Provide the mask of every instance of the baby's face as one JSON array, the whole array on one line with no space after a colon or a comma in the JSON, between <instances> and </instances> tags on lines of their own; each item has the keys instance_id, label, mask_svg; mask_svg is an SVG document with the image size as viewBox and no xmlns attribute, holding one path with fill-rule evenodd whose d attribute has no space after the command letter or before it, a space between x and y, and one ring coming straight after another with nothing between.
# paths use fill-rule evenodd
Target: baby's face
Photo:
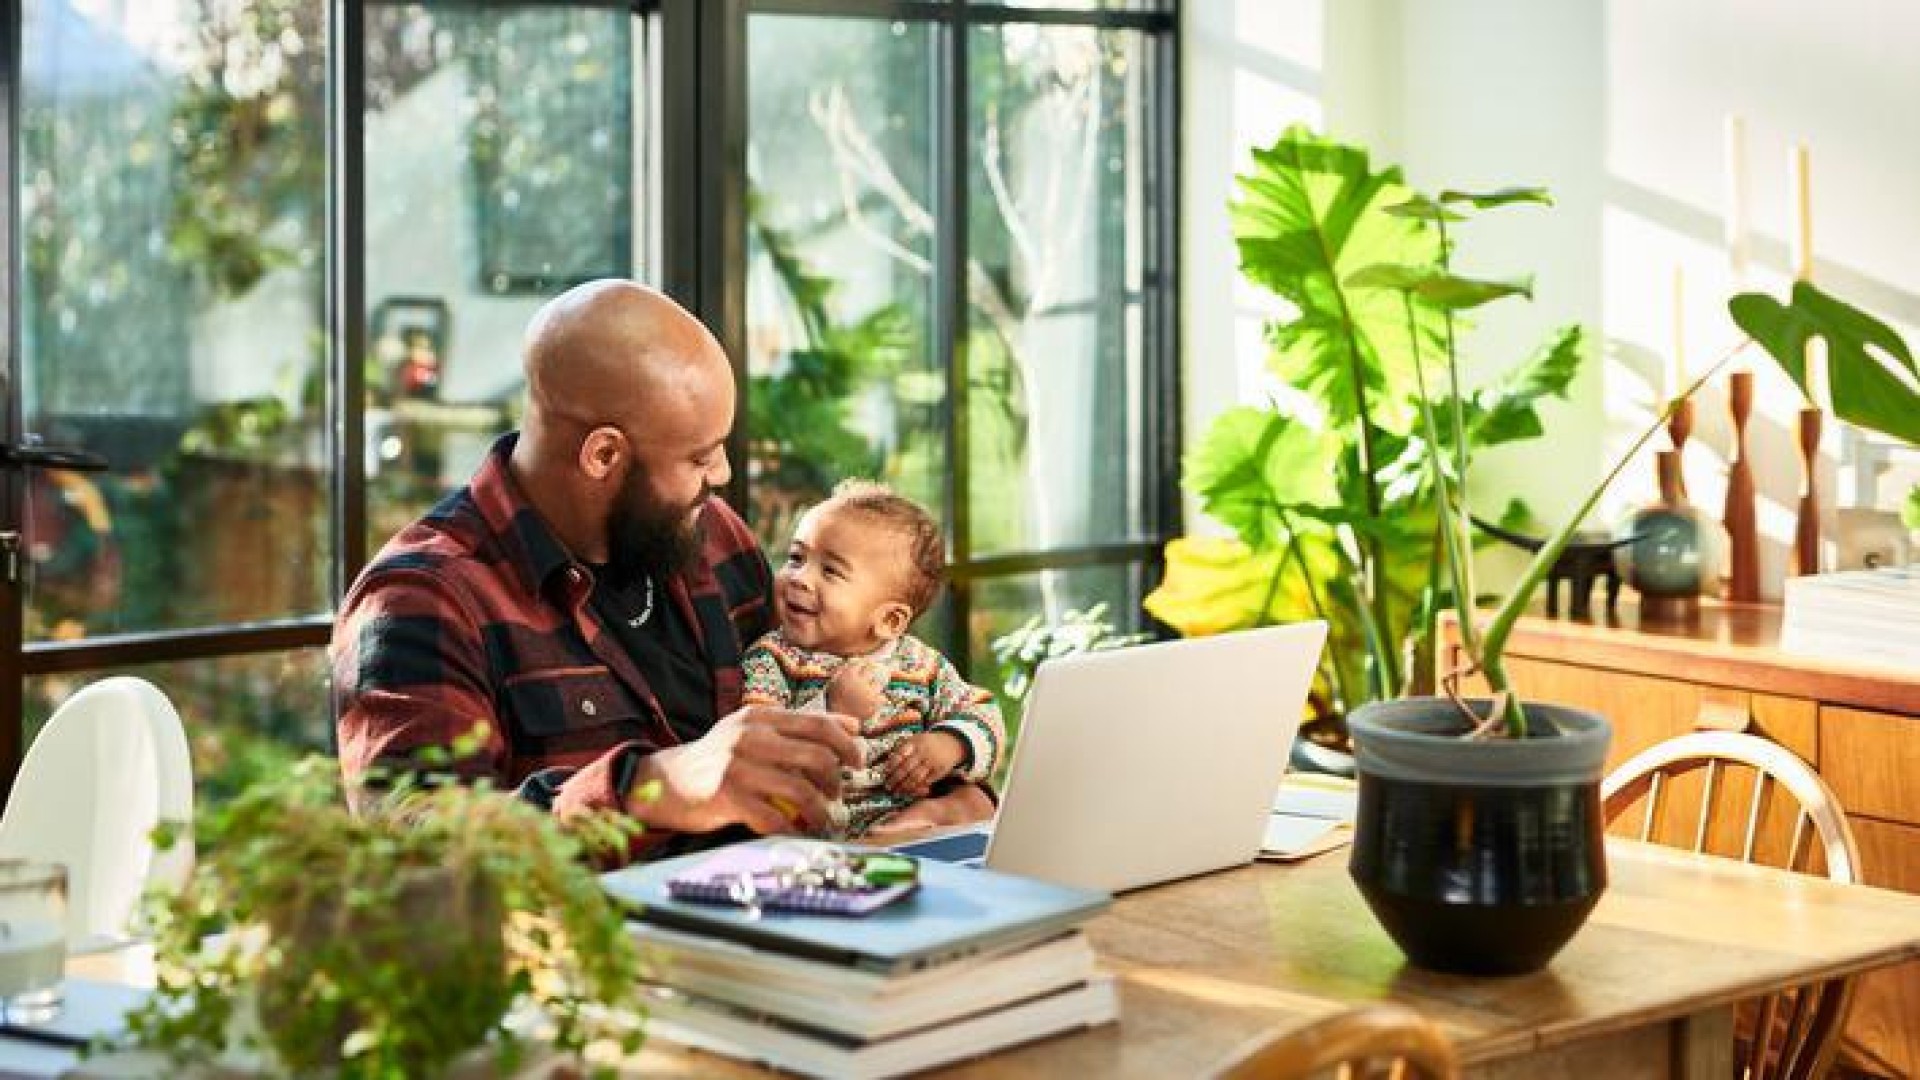
<instances>
[{"instance_id":1,"label":"baby's face","mask_svg":"<svg viewBox=\"0 0 1920 1080\"><path fill-rule=\"evenodd\" d=\"M863 655L898 635L884 619L888 605L897 605L903 554L898 533L860 513L818 508L805 514L796 528L785 562L776 570L775 599L782 630L789 641L802 647L841 656Z\"/></svg>"}]
</instances>

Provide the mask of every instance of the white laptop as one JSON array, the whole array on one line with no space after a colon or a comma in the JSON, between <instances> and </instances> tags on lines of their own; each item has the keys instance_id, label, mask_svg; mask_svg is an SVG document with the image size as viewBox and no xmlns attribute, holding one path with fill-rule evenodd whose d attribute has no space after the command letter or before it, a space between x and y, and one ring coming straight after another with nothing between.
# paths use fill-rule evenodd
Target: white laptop
<instances>
[{"instance_id":1,"label":"white laptop","mask_svg":"<svg viewBox=\"0 0 1920 1080\"><path fill-rule=\"evenodd\" d=\"M1058 658L1044 663L1035 675L999 812L994 822L899 846L895 850L925 858L977 864L1067 885L1120 891L1250 862L1258 853L1326 635L1326 623L1313 621Z\"/></svg>"}]
</instances>

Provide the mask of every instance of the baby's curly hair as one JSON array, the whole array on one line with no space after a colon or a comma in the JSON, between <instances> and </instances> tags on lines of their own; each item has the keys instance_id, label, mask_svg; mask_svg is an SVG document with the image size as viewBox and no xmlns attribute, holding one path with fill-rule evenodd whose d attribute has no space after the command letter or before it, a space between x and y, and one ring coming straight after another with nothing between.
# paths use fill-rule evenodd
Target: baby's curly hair
<instances>
[{"instance_id":1,"label":"baby's curly hair","mask_svg":"<svg viewBox=\"0 0 1920 1080\"><path fill-rule=\"evenodd\" d=\"M863 479L847 479L837 484L828 499L819 506L823 510L844 510L860 513L898 534L906 543L905 575L900 599L910 606L916 618L929 608L938 596L945 572L944 543L940 528L929 512L913 501L896 493L885 484Z\"/></svg>"}]
</instances>

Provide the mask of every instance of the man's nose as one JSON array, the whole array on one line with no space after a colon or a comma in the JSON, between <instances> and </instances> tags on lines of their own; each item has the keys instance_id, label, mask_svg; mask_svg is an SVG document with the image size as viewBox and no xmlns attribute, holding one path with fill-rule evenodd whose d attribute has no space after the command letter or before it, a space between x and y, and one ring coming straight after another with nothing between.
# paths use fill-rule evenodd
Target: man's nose
<instances>
[{"instance_id":1,"label":"man's nose","mask_svg":"<svg viewBox=\"0 0 1920 1080\"><path fill-rule=\"evenodd\" d=\"M723 443L715 456L705 478L706 485L713 491L721 490L730 482L731 476L730 459Z\"/></svg>"}]
</instances>

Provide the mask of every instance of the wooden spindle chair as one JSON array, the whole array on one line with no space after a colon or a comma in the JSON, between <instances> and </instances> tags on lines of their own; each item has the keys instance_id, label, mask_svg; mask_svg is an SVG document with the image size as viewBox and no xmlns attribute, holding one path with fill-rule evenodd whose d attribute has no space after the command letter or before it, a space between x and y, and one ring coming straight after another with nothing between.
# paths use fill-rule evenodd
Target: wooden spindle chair
<instances>
[{"instance_id":1,"label":"wooden spindle chair","mask_svg":"<svg viewBox=\"0 0 1920 1080\"><path fill-rule=\"evenodd\" d=\"M1327 1075L1349 1080L1453 1080L1460 1074L1451 1044L1435 1024L1410 1008L1389 1003L1352 1009L1302 1026L1258 1037L1231 1054L1213 1073L1214 1080L1299 1080Z\"/></svg>"},{"instance_id":2,"label":"wooden spindle chair","mask_svg":"<svg viewBox=\"0 0 1920 1080\"><path fill-rule=\"evenodd\" d=\"M1602 803L1610 823L1624 820L1636 804L1644 806L1637 838L1802 873L1823 873L1834 882L1859 883L1859 850L1838 799L1813 769L1784 747L1751 734L1714 731L1685 734L1648 748L1616 768L1602 783ZM1852 979L1837 979L1742 1004L1736 1013L1737 1075L1750 1080L1798 1080L1825 1075L1837 1053L1853 990ZM1685 778L1700 776L1697 805L1687 806L1669 797ZM1791 816L1791 828L1781 844L1782 816ZM1782 791L1792 804L1778 803Z\"/></svg>"}]
</instances>

